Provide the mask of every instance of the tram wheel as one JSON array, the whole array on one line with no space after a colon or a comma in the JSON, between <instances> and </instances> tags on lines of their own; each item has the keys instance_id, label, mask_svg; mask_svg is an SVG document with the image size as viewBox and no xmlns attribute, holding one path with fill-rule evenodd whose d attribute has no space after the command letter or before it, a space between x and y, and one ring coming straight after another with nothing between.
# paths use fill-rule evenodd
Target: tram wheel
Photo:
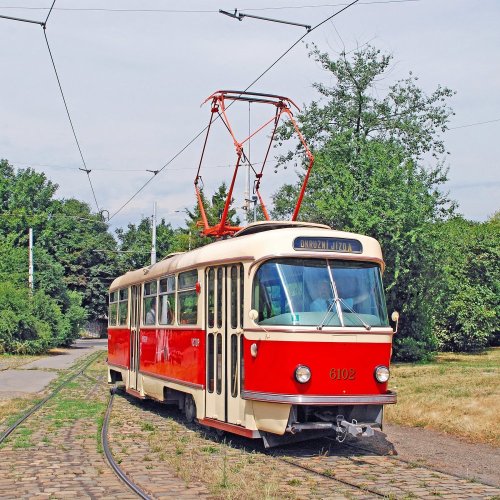
<instances>
[{"instance_id":1,"label":"tram wheel","mask_svg":"<svg viewBox=\"0 0 500 500\"><path fill-rule=\"evenodd\" d=\"M193 422L196 417L196 405L193 396L189 394L186 394L185 398L184 407L184 411L185 417L188 423L189 423Z\"/></svg>"}]
</instances>

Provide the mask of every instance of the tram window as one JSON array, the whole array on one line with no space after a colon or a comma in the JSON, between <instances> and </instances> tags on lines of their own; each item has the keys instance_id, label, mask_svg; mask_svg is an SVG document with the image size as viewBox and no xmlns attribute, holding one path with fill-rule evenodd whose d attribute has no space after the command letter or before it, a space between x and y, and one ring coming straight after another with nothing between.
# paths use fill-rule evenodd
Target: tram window
<instances>
[{"instance_id":1,"label":"tram window","mask_svg":"<svg viewBox=\"0 0 500 500\"><path fill-rule=\"evenodd\" d=\"M222 313L223 307L222 303L223 291L223 268L219 267L217 270L217 327L220 328L222 327Z\"/></svg>"},{"instance_id":2,"label":"tram window","mask_svg":"<svg viewBox=\"0 0 500 500\"><path fill-rule=\"evenodd\" d=\"M231 354L231 393L232 397L236 397L238 393L238 374L237 370L238 364L238 349L237 334L232 334L231 337L231 346L230 350Z\"/></svg>"},{"instance_id":3,"label":"tram window","mask_svg":"<svg viewBox=\"0 0 500 500\"><path fill-rule=\"evenodd\" d=\"M170 276L160 280L159 285L159 323L163 325L171 325L174 323L175 299L175 276Z\"/></svg>"},{"instance_id":4,"label":"tram window","mask_svg":"<svg viewBox=\"0 0 500 500\"><path fill-rule=\"evenodd\" d=\"M144 284L143 305L143 325L152 325L156 324L157 310L157 283L158 282L155 281Z\"/></svg>"},{"instance_id":5,"label":"tram window","mask_svg":"<svg viewBox=\"0 0 500 500\"><path fill-rule=\"evenodd\" d=\"M114 326L116 325L117 317L117 308L118 304L117 303L113 303L109 305L109 309L108 322L109 326Z\"/></svg>"},{"instance_id":6,"label":"tram window","mask_svg":"<svg viewBox=\"0 0 500 500\"><path fill-rule=\"evenodd\" d=\"M183 325L190 324L197 324L198 294L195 287L197 282L198 276L197 270L194 270L179 274L178 281L178 286L179 290L178 295L178 322Z\"/></svg>"},{"instance_id":7,"label":"tram window","mask_svg":"<svg viewBox=\"0 0 500 500\"><path fill-rule=\"evenodd\" d=\"M258 323L266 324L296 326L309 326L316 325L357 327L366 325L375 326L388 326L379 264L369 262L288 258L268 260L257 271L253 286L253 296L252 305L259 313Z\"/></svg>"},{"instance_id":8,"label":"tram window","mask_svg":"<svg viewBox=\"0 0 500 500\"><path fill-rule=\"evenodd\" d=\"M195 288L198 277L198 273L197 270L194 270L179 274L179 289L182 289Z\"/></svg>"},{"instance_id":9,"label":"tram window","mask_svg":"<svg viewBox=\"0 0 500 500\"><path fill-rule=\"evenodd\" d=\"M207 320L209 328L214 328L215 300L214 296L215 286L215 272L213 268L209 268L207 275L208 276L207 281L207 316L208 316Z\"/></svg>"},{"instance_id":10,"label":"tram window","mask_svg":"<svg viewBox=\"0 0 500 500\"><path fill-rule=\"evenodd\" d=\"M210 333L208 336L207 357L208 357L207 362L207 389L209 393L213 393L214 389L214 334Z\"/></svg>"},{"instance_id":11,"label":"tram window","mask_svg":"<svg viewBox=\"0 0 500 500\"><path fill-rule=\"evenodd\" d=\"M117 322L117 318L118 306L117 302L118 300L118 292L112 292L109 296L109 302L108 325L111 326L115 326Z\"/></svg>"},{"instance_id":12,"label":"tram window","mask_svg":"<svg viewBox=\"0 0 500 500\"><path fill-rule=\"evenodd\" d=\"M232 265L230 274L231 278L231 328L236 329L238 324L237 311L238 299L237 294L238 290L237 285L237 267Z\"/></svg>"},{"instance_id":13,"label":"tram window","mask_svg":"<svg viewBox=\"0 0 500 500\"><path fill-rule=\"evenodd\" d=\"M119 291L118 315L118 324L122 326L126 326L128 318L128 289L123 289Z\"/></svg>"},{"instance_id":14,"label":"tram window","mask_svg":"<svg viewBox=\"0 0 500 500\"><path fill-rule=\"evenodd\" d=\"M216 368L216 388L217 394L222 394L222 335L219 333L216 338L217 344L216 349L217 353Z\"/></svg>"},{"instance_id":15,"label":"tram window","mask_svg":"<svg viewBox=\"0 0 500 500\"><path fill-rule=\"evenodd\" d=\"M241 329L243 326L243 318L244 298L244 272L243 265L240 265L240 297L239 301L240 305L240 322L239 322Z\"/></svg>"}]
</instances>

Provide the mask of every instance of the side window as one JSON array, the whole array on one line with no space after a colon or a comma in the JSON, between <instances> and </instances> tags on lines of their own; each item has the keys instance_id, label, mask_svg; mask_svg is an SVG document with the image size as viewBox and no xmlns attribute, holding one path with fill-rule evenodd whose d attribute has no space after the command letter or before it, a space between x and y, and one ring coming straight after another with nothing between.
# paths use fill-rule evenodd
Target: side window
<instances>
[{"instance_id":1,"label":"side window","mask_svg":"<svg viewBox=\"0 0 500 500\"><path fill-rule=\"evenodd\" d=\"M110 326L116 326L117 321L118 305L118 293L116 290L115 292L111 292L109 296L109 302L108 325Z\"/></svg>"},{"instance_id":2,"label":"side window","mask_svg":"<svg viewBox=\"0 0 500 500\"><path fill-rule=\"evenodd\" d=\"M237 273L237 266L231 266L230 276L231 288L230 296L231 306L230 310L231 314L231 328L236 329L238 325L238 320L237 316L238 312L238 292Z\"/></svg>"},{"instance_id":3,"label":"side window","mask_svg":"<svg viewBox=\"0 0 500 500\"><path fill-rule=\"evenodd\" d=\"M175 284L175 276L170 276L160 280L159 285L159 323L162 325L173 325L175 316L175 293L176 289Z\"/></svg>"},{"instance_id":4,"label":"side window","mask_svg":"<svg viewBox=\"0 0 500 500\"><path fill-rule=\"evenodd\" d=\"M198 278L198 274L197 269L179 274L178 279L178 323L181 325L193 325L197 323L198 295L196 289L196 285Z\"/></svg>"},{"instance_id":5,"label":"side window","mask_svg":"<svg viewBox=\"0 0 500 500\"><path fill-rule=\"evenodd\" d=\"M143 325L155 325L157 316L157 282L155 281L144 284L143 295Z\"/></svg>"},{"instance_id":6,"label":"side window","mask_svg":"<svg viewBox=\"0 0 500 500\"><path fill-rule=\"evenodd\" d=\"M215 323L214 319L215 309L215 273L214 268L209 268L206 273L207 277L207 322L209 328L213 328Z\"/></svg>"},{"instance_id":7,"label":"side window","mask_svg":"<svg viewBox=\"0 0 500 500\"><path fill-rule=\"evenodd\" d=\"M118 310L118 324L121 326L126 326L128 318L128 289L123 289L118 292L119 297Z\"/></svg>"}]
</instances>

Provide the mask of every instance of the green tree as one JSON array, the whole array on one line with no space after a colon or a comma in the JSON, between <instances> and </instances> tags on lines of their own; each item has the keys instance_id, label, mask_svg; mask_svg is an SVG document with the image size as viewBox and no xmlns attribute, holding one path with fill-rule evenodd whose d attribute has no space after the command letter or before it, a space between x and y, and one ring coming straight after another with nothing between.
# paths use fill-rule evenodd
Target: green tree
<instances>
[{"instance_id":1,"label":"green tree","mask_svg":"<svg viewBox=\"0 0 500 500\"><path fill-rule=\"evenodd\" d=\"M89 319L103 318L107 313L107 292L110 282L118 275L117 248L116 241L108 231L108 225L104 222L99 214L93 214L87 204L75 199L66 200L52 200L51 214L36 239L36 243L54 257L64 270L64 280L69 290L79 292L83 298L82 304L88 312Z\"/></svg>"},{"instance_id":2,"label":"green tree","mask_svg":"<svg viewBox=\"0 0 500 500\"><path fill-rule=\"evenodd\" d=\"M436 224L432 229L432 236L437 244L435 280L431 295L434 299L434 313L436 320L436 333L439 346L442 350L463 351L471 351L483 349L489 345L497 345L500 337L500 260L500 222L494 218L484 223L470 222L458 216L448 221Z\"/></svg>"},{"instance_id":3,"label":"green tree","mask_svg":"<svg viewBox=\"0 0 500 500\"><path fill-rule=\"evenodd\" d=\"M54 198L57 188L43 173L38 173L29 168L15 171L6 160L0 160L0 235L0 272L10 273L8 281L26 286L27 270L28 227L33 228L35 237L35 288L49 295L61 306L65 315L73 307L72 316L76 318L76 301L69 296L70 291L78 292L83 298L83 305L92 319L103 317L106 313L107 288L112 278L117 275L116 242L99 214L92 214L88 205L77 200L58 200Z\"/></svg>"},{"instance_id":4,"label":"green tree","mask_svg":"<svg viewBox=\"0 0 500 500\"><path fill-rule=\"evenodd\" d=\"M429 225L435 221L444 220L453 213L454 205L439 189L446 180L446 171L438 160L432 169L423 168L421 159L425 155L440 156L444 151L444 145L438 134L446 129L451 110L445 101L452 93L449 89L440 87L428 96L416 84L417 78L412 75L391 85L385 95L378 96L376 83L388 69L392 58L371 47L359 48L349 59L345 53L335 60L315 47L310 54L334 77L331 87L320 83L313 85L321 95L321 100L310 104L297 117L301 128L316 157L300 216L304 220L326 223L336 229L367 234L380 240L387 268L384 279L389 308L402 311L400 331L395 338L396 356L402 359L421 359L437 348L431 303L427 298L429 283L432 279L433 243L428 237ZM288 218L292 212L304 174L299 172L299 184L282 186L274 196L274 217ZM289 123L280 129L279 140L282 144L292 137ZM280 158L282 162L292 159L303 152L300 143L296 148Z\"/></svg>"},{"instance_id":5,"label":"green tree","mask_svg":"<svg viewBox=\"0 0 500 500\"><path fill-rule=\"evenodd\" d=\"M185 209L187 217L185 221L186 227L176 230L173 239L172 251L185 251L203 246L214 241L213 239L202 234L203 227L201 213L197 203L192 210ZM201 193L207 220L211 227L219 223L223 212L228 192L226 184L222 182L209 200L202 190ZM230 206L227 218L227 224L233 226L238 226L240 221L236 214L236 210Z\"/></svg>"},{"instance_id":6,"label":"green tree","mask_svg":"<svg viewBox=\"0 0 500 500\"><path fill-rule=\"evenodd\" d=\"M129 223L126 230L120 228L115 231L119 241L120 256L119 261L121 272L139 268L149 265L152 240L152 219L145 217L136 225ZM169 224L162 218L156 228L156 234L157 240L156 244L157 260L160 260L171 252L172 240L175 232Z\"/></svg>"}]
</instances>

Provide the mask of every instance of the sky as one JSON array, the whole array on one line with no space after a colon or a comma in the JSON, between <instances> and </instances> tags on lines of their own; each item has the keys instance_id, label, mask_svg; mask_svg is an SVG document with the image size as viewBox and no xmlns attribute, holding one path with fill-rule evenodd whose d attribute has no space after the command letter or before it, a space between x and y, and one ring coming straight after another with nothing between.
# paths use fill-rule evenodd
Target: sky
<instances>
[{"instance_id":1,"label":"sky","mask_svg":"<svg viewBox=\"0 0 500 500\"><path fill-rule=\"evenodd\" d=\"M295 0L256 1L241 4L225 1L106 0L57 0L45 29L80 146L100 208L110 213L112 230L151 215L156 201L159 215L176 227L184 222L184 210L196 204L193 184L203 144L203 134L181 153L182 149L208 124L211 106L202 102L217 89L244 89L306 32L304 28L248 18L239 21L218 13L219 8L314 26L345 6L342 2ZM313 43L333 56L369 43L393 56L393 65L376 89L382 93L390 84L412 72L429 95L439 84L457 91L449 103L455 112L444 138L448 153L443 160L449 169L449 181L445 187L465 218L484 221L500 208L500 3L496 0L363 0L310 33L249 90L288 96L300 106L317 98L312 82L330 83L329 75L308 55L307 43ZM58 198L77 197L97 209L91 188L69 123L40 25L0 19L0 156L18 168L32 167L59 185ZM235 155L229 136L215 125L201 172L207 192L231 178ZM0 0L0 15L41 21L46 17L52 0ZM250 112L245 105L230 110L237 137L242 138L270 112L253 104ZM282 183L295 181L294 165L274 173L271 161L261 188L267 202ZM236 206L244 205L244 175L239 176L235 190ZM254 162L264 143L257 140L251 143ZM150 183L129 203L123 206L150 179ZM148 172L163 169L158 175Z\"/></svg>"}]
</instances>

